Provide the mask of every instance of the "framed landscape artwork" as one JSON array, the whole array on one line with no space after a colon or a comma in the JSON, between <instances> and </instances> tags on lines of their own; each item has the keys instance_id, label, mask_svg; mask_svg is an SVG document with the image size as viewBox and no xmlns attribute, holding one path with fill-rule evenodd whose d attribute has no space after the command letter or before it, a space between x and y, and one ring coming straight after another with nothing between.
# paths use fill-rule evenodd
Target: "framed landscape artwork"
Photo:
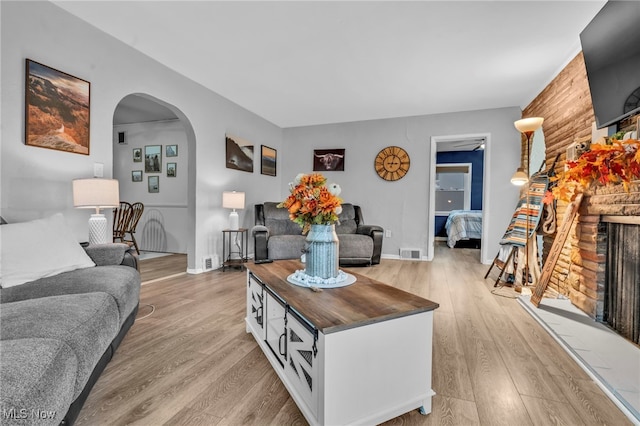
<instances>
[{"instance_id":1,"label":"framed landscape artwork","mask_svg":"<svg viewBox=\"0 0 640 426\"><path fill-rule=\"evenodd\" d=\"M253 173L254 146L249 142L243 139L230 135L226 135L226 167L229 168Z\"/></svg>"},{"instance_id":2,"label":"framed landscape artwork","mask_svg":"<svg viewBox=\"0 0 640 426\"><path fill-rule=\"evenodd\" d=\"M148 176L148 192L151 193L159 193L159 176L155 175L157 176Z\"/></svg>"},{"instance_id":3,"label":"framed landscape artwork","mask_svg":"<svg viewBox=\"0 0 640 426\"><path fill-rule=\"evenodd\" d=\"M25 128L25 141L27 145L86 155L90 154L90 86L89 82L31 60L27 58L26 63Z\"/></svg>"},{"instance_id":4,"label":"framed landscape artwork","mask_svg":"<svg viewBox=\"0 0 640 426\"><path fill-rule=\"evenodd\" d=\"M143 178L143 174L142 170L136 170L132 171L132 181L135 182L142 182Z\"/></svg>"},{"instance_id":5,"label":"framed landscape artwork","mask_svg":"<svg viewBox=\"0 0 640 426\"><path fill-rule=\"evenodd\" d=\"M267 146L263 145L261 147L261 174L272 176L276 176L277 152L276 150Z\"/></svg>"},{"instance_id":6,"label":"framed landscape artwork","mask_svg":"<svg viewBox=\"0 0 640 426\"><path fill-rule=\"evenodd\" d=\"M162 157L161 145L152 145L148 146L145 146L145 173L161 173Z\"/></svg>"},{"instance_id":7,"label":"framed landscape artwork","mask_svg":"<svg viewBox=\"0 0 640 426\"><path fill-rule=\"evenodd\" d=\"M344 171L344 165L345 149L320 149L314 150L313 165L313 171Z\"/></svg>"}]
</instances>

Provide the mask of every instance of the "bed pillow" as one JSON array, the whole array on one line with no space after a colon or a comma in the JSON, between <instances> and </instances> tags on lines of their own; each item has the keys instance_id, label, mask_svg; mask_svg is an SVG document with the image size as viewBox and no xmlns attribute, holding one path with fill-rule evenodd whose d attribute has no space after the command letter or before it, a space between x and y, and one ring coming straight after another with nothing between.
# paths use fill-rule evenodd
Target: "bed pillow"
<instances>
[{"instance_id":1,"label":"bed pillow","mask_svg":"<svg viewBox=\"0 0 640 426\"><path fill-rule=\"evenodd\" d=\"M42 278L77 269L96 266L72 235L71 231L66 223L61 213L49 217L28 222L7 224L0 226L0 287L5 288L22 284Z\"/></svg>"}]
</instances>

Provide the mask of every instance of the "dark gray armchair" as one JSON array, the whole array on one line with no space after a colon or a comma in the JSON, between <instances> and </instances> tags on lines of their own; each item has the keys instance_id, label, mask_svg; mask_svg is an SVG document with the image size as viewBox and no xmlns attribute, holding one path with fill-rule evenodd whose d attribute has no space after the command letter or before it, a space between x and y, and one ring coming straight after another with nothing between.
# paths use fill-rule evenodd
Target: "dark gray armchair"
<instances>
[{"instance_id":1,"label":"dark gray armchair","mask_svg":"<svg viewBox=\"0 0 640 426\"><path fill-rule=\"evenodd\" d=\"M255 260L270 259L274 260L299 258L305 245L306 236L301 234L301 227L297 224L290 220L288 210L276 207L278 203L272 202L266 202L262 204L255 204L255 225L252 231L255 244ZM383 228L375 225L365 225L360 207L352 204L342 204L343 211L339 216L339 224L336 224L336 231L339 241L339 257L340 265L347 266L353 266L360 265L367 266L380 263L383 238Z\"/></svg>"}]
</instances>

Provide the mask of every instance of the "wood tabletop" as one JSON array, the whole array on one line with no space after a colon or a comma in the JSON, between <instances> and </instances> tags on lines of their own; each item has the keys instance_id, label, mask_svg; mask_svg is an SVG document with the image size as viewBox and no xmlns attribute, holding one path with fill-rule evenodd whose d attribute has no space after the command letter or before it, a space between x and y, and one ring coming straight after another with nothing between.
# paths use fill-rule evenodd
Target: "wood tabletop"
<instances>
[{"instance_id":1,"label":"wood tabletop","mask_svg":"<svg viewBox=\"0 0 640 426\"><path fill-rule=\"evenodd\" d=\"M355 276L357 280L353 285L314 292L310 289L289 283L286 278L297 270L304 269L304 265L299 260L280 260L265 264L256 264L249 262L246 266L258 279L285 300L288 304L309 321L322 333L327 334L373 323L415 314L436 309L439 304L356 273L353 268L344 271Z\"/></svg>"}]
</instances>

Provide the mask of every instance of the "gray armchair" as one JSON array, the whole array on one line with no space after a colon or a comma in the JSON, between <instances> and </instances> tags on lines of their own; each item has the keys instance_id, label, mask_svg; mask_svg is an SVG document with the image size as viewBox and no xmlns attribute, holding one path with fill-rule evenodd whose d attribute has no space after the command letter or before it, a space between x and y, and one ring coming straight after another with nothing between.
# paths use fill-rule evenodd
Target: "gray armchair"
<instances>
[{"instance_id":1,"label":"gray armchair","mask_svg":"<svg viewBox=\"0 0 640 426\"><path fill-rule=\"evenodd\" d=\"M252 231L255 243L254 248L256 260L270 259L274 260L299 258L305 246L306 236L301 234L301 227L296 223L290 220L288 210L276 207L278 203L272 202L266 202L262 204L255 204L255 225ZM375 225L365 225L360 207L352 204L342 204L343 211L339 216L339 224L336 224L336 231L339 241L339 260L341 266L351 266L360 265L367 266L380 263L383 235L383 228Z\"/></svg>"}]
</instances>

